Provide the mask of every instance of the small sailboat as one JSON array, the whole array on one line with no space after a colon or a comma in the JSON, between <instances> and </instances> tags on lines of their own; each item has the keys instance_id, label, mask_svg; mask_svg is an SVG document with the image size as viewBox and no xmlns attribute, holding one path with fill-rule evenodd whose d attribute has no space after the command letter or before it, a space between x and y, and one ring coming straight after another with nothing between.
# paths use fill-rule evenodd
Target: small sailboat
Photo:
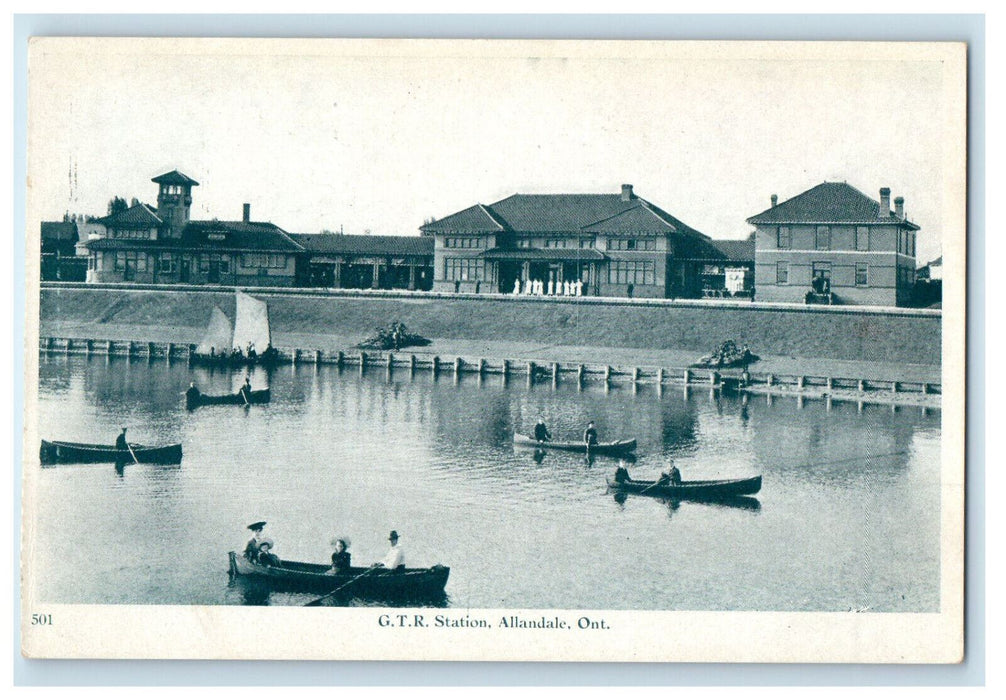
<instances>
[{"instance_id":1,"label":"small sailboat","mask_svg":"<svg viewBox=\"0 0 1006 700\"><path fill-rule=\"evenodd\" d=\"M266 302L236 289L235 296L235 320L233 324L225 312L218 306L214 306L205 334L192 358L194 363L230 366L271 365L279 362L278 352L272 346L268 307Z\"/></svg>"}]
</instances>

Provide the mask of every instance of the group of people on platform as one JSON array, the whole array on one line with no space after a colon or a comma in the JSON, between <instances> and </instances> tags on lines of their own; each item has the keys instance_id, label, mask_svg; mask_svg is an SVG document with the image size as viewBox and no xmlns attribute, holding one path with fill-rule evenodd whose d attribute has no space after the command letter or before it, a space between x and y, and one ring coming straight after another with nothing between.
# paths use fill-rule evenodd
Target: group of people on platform
<instances>
[{"instance_id":1,"label":"group of people on platform","mask_svg":"<svg viewBox=\"0 0 1006 700\"><path fill-rule=\"evenodd\" d=\"M580 280L559 282L554 280L545 281L528 279L523 281L516 279L514 283L513 295L560 296L582 296L584 283Z\"/></svg>"},{"instance_id":2,"label":"group of people on platform","mask_svg":"<svg viewBox=\"0 0 1006 700\"><path fill-rule=\"evenodd\" d=\"M243 553L245 558L250 562L265 566L277 567L282 565L281 559L273 552L274 544L273 540L262 535L267 521L258 521L246 527L254 533L247 543ZM392 530L388 538L390 545L388 552L382 560L373 564L371 568L385 569L390 572L402 572L405 568L405 557L397 531ZM351 568L350 539L344 536L331 539L333 550L331 557L331 568L325 573L334 574L342 574L349 573Z\"/></svg>"}]
</instances>

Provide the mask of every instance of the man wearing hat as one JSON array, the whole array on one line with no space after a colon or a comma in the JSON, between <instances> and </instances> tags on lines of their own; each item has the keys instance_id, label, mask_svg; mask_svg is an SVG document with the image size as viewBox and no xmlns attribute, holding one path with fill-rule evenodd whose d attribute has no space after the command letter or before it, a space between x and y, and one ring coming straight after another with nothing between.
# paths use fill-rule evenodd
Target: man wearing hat
<instances>
[{"instance_id":1,"label":"man wearing hat","mask_svg":"<svg viewBox=\"0 0 1006 700\"><path fill-rule=\"evenodd\" d=\"M259 549L263 540L262 535L263 530L267 521L260 521L248 525L246 528L252 531L253 535L246 545L244 552L244 557L254 564L258 561Z\"/></svg>"},{"instance_id":2,"label":"man wearing hat","mask_svg":"<svg viewBox=\"0 0 1006 700\"><path fill-rule=\"evenodd\" d=\"M392 530L389 536L390 548L387 554L383 560L375 564L374 566L382 567L392 571L404 570L405 566L404 552L398 543L399 537L397 531Z\"/></svg>"},{"instance_id":3,"label":"man wearing hat","mask_svg":"<svg viewBox=\"0 0 1006 700\"><path fill-rule=\"evenodd\" d=\"M115 444L116 449L120 451L125 451L129 449L126 437L127 428L123 426L121 434L117 438Z\"/></svg>"}]
</instances>

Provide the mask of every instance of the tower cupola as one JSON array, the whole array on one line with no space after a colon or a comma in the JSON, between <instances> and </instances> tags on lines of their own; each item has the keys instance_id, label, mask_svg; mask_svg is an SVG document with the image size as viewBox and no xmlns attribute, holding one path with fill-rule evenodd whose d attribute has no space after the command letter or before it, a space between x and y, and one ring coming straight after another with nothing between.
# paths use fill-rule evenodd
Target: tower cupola
<instances>
[{"instance_id":1,"label":"tower cupola","mask_svg":"<svg viewBox=\"0 0 1006 700\"><path fill-rule=\"evenodd\" d=\"M185 226L189 222L190 207L192 202L191 188L200 184L196 181L176 170L155 177L151 180L159 185L159 189L157 201L158 215L164 223L164 236L170 238L176 238L180 237Z\"/></svg>"}]
</instances>

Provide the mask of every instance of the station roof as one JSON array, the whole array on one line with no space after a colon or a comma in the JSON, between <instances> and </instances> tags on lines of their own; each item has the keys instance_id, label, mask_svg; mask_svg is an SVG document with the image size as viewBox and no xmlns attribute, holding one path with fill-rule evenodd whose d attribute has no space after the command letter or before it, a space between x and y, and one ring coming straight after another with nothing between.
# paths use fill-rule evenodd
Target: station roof
<instances>
[{"instance_id":1,"label":"station roof","mask_svg":"<svg viewBox=\"0 0 1006 700\"><path fill-rule=\"evenodd\" d=\"M99 219L96 222L103 224L108 228L134 229L155 228L160 226L163 222L156 214L157 209L143 203L137 203L127 209Z\"/></svg>"},{"instance_id":2,"label":"station roof","mask_svg":"<svg viewBox=\"0 0 1006 700\"><path fill-rule=\"evenodd\" d=\"M880 203L845 182L824 182L746 220L753 225L764 224L891 224L914 230L920 230L917 225L905 219L899 219L892 211L880 212Z\"/></svg>"},{"instance_id":3,"label":"station roof","mask_svg":"<svg viewBox=\"0 0 1006 700\"><path fill-rule=\"evenodd\" d=\"M198 182L177 170L173 170L169 172L152 178L152 181L159 184L190 186L199 186Z\"/></svg>"},{"instance_id":4,"label":"station roof","mask_svg":"<svg viewBox=\"0 0 1006 700\"><path fill-rule=\"evenodd\" d=\"M322 255L340 255L433 256L435 240L428 236L391 236L320 233L318 234L291 234L291 238L309 252Z\"/></svg>"},{"instance_id":5,"label":"station roof","mask_svg":"<svg viewBox=\"0 0 1006 700\"><path fill-rule=\"evenodd\" d=\"M245 252L274 252L297 253L303 252L304 248L282 229L271 222L213 221L190 221L184 229L180 238L159 238L155 240L106 238L94 239L87 244L90 250L182 250Z\"/></svg>"}]
</instances>

